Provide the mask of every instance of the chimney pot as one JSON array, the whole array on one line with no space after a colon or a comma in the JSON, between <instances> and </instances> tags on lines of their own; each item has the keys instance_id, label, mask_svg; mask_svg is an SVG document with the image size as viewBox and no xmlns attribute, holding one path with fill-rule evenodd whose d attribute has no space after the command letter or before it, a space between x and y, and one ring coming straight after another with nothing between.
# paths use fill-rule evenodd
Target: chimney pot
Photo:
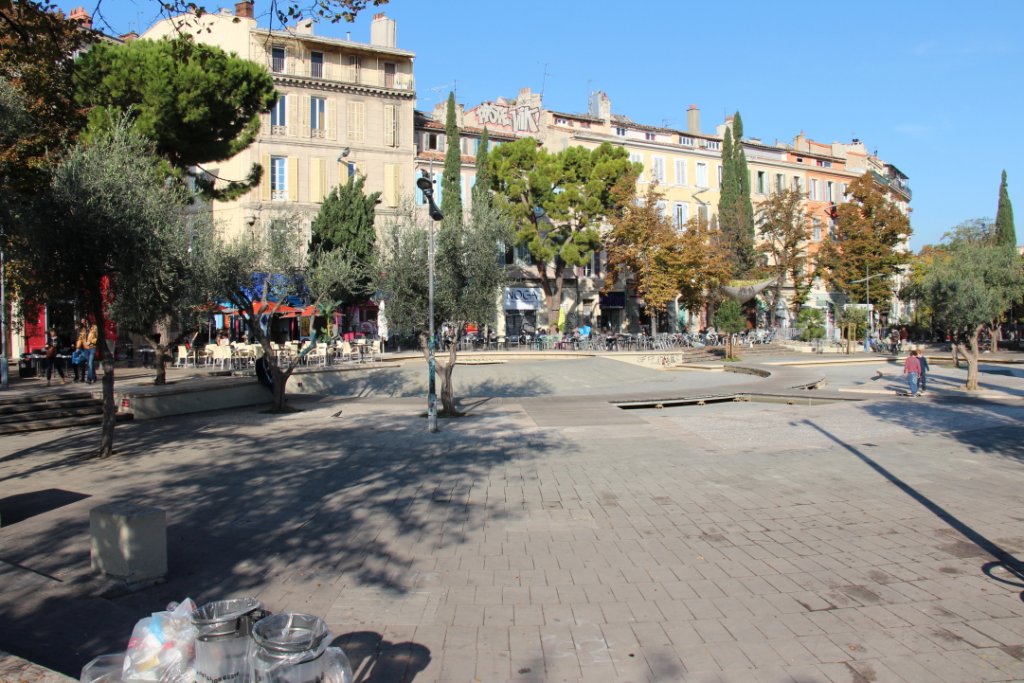
<instances>
[{"instance_id":1,"label":"chimney pot","mask_svg":"<svg viewBox=\"0 0 1024 683\"><path fill-rule=\"evenodd\" d=\"M254 18L254 2L251 0L242 0L235 4L235 16L243 18Z\"/></svg>"}]
</instances>

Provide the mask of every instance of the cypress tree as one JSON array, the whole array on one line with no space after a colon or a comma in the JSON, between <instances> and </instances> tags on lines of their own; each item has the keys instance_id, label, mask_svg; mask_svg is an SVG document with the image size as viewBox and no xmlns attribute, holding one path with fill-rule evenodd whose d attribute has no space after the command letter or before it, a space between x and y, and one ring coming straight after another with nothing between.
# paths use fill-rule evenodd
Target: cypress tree
<instances>
[{"instance_id":1,"label":"cypress tree","mask_svg":"<svg viewBox=\"0 0 1024 683\"><path fill-rule=\"evenodd\" d=\"M1012 205L1008 194L1007 183L1007 174L1004 169L1002 172L997 211L995 222L995 239L997 245L1016 250L1016 239Z\"/></svg>"},{"instance_id":2,"label":"cypress tree","mask_svg":"<svg viewBox=\"0 0 1024 683\"><path fill-rule=\"evenodd\" d=\"M453 221L461 222L463 212L461 190L461 151L460 136L456 118L456 106L454 92L450 92L447 104L446 123L446 142L447 146L442 181L442 210L446 218L446 222Z\"/></svg>"},{"instance_id":3,"label":"cypress tree","mask_svg":"<svg viewBox=\"0 0 1024 683\"><path fill-rule=\"evenodd\" d=\"M721 243L729 252L734 277L746 275L755 265L753 205L751 201L749 172L741 141L743 130L742 120L738 111L734 116L732 127L726 129L722 149L722 184L719 202L719 220L721 227Z\"/></svg>"},{"instance_id":4,"label":"cypress tree","mask_svg":"<svg viewBox=\"0 0 1024 683\"><path fill-rule=\"evenodd\" d=\"M487 127L482 132L476 158L476 181L474 186L472 199L474 207L480 204L491 205L491 187L493 179L489 163L489 139Z\"/></svg>"}]
</instances>

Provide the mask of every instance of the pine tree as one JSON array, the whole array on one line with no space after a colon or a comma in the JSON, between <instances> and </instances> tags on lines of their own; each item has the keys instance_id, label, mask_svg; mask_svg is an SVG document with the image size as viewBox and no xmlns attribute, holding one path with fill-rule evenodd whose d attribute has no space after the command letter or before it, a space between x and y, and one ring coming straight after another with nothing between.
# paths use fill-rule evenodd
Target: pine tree
<instances>
[{"instance_id":1,"label":"pine tree","mask_svg":"<svg viewBox=\"0 0 1024 683\"><path fill-rule=\"evenodd\" d=\"M1001 180L995 226L995 237L997 245L1004 246L1015 250L1017 242L1016 238L1012 206L1008 193L1007 184L1007 173L1003 169Z\"/></svg>"},{"instance_id":2,"label":"pine tree","mask_svg":"<svg viewBox=\"0 0 1024 683\"><path fill-rule=\"evenodd\" d=\"M753 208L750 196L749 172L742 144L743 125L739 112L734 115L731 128L726 129L722 150L722 185L718 210L721 229L719 242L729 252L735 278L749 274L756 264L756 253L754 249L754 229Z\"/></svg>"},{"instance_id":3,"label":"pine tree","mask_svg":"<svg viewBox=\"0 0 1024 683\"><path fill-rule=\"evenodd\" d=\"M487 127L482 132L476 158L476 182L473 189L472 201L474 206L480 204L491 205L491 187L493 179L489 161L489 139Z\"/></svg>"},{"instance_id":4,"label":"pine tree","mask_svg":"<svg viewBox=\"0 0 1024 683\"><path fill-rule=\"evenodd\" d=\"M350 176L346 184L334 187L324 201L311 226L312 238L312 251L330 252L341 249L354 263L362 266L363 276L346 282L346 286L333 292L333 298L347 305L361 303L367 296L369 265L372 261L375 247L376 235L374 224L376 204L380 196L379 192L364 194L365 176Z\"/></svg>"},{"instance_id":5,"label":"pine tree","mask_svg":"<svg viewBox=\"0 0 1024 683\"><path fill-rule=\"evenodd\" d=\"M461 151L460 136L456 118L456 105L454 92L450 92L447 103L446 124L446 143L447 147L442 180L442 211L445 216L445 222L450 225L452 221L461 222L463 212L461 190Z\"/></svg>"}]
</instances>

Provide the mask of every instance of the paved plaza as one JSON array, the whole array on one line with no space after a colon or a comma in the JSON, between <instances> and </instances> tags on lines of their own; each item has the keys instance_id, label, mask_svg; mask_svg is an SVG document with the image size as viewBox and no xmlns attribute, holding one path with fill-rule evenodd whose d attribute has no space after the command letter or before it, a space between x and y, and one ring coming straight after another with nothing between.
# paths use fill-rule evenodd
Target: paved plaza
<instances>
[{"instance_id":1,"label":"paved plaza","mask_svg":"<svg viewBox=\"0 0 1024 683\"><path fill-rule=\"evenodd\" d=\"M363 682L634 682L646 681L811 683L1024 681L1024 371L1013 365L988 366L981 398L962 394L963 371L936 365L925 398L898 398L899 368L892 363L834 364L799 369L827 377L820 401L745 401L624 411L610 401L619 396L674 396L771 380L707 370L661 370L601 357L458 367L455 377L468 417L442 421L439 434L425 433L422 360L352 376L351 386L337 395L296 397L300 412L279 416L244 408L117 425L116 457L102 462L86 458L98 440L95 427L7 436L0 440L0 502L30 496L53 502L0 528L0 648L72 676L93 656L124 649L134 622L174 600L256 596L271 610L305 612L324 616ZM89 509L106 502L131 500L168 511L168 581L132 592L90 574Z\"/></svg>"}]
</instances>

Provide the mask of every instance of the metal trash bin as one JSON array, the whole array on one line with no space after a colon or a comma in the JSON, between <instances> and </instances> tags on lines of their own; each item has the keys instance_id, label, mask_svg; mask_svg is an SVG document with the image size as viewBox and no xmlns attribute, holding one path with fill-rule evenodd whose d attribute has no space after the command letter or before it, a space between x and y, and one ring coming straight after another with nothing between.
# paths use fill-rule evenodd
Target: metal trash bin
<instances>
[{"instance_id":1,"label":"metal trash bin","mask_svg":"<svg viewBox=\"0 0 1024 683\"><path fill-rule=\"evenodd\" d=\"M37 376L37 367L32 356L23 356L19 361L19 377L23 379Z\"/></svg>"},{"instance_id":2,"label":"metal trash bin","mask_svg":"<svg viewBox=\"0 0 1024 683\"><path fill-rule=\"evenodd\" d=\"M197 683L249 683L249 668L247 658L253 626L267 615L260 602L253 598L237 598L206 603L193 613L192 620L197 629L195 653L195 675Z\"/></svg>"},{"instance_id":3,"label":"metal trash bin","mask_svg":"<svg viewBox=\"0 0 1024 683\"><path fill-rule=\"evenodd\" d=\"M331 635L325 622L318 617L299 613L282 613L262 619L252 628L253 651L250 659L251 683L352 683L352 669L342 649L329 647Z\"/></svg>"}]
</instances>

